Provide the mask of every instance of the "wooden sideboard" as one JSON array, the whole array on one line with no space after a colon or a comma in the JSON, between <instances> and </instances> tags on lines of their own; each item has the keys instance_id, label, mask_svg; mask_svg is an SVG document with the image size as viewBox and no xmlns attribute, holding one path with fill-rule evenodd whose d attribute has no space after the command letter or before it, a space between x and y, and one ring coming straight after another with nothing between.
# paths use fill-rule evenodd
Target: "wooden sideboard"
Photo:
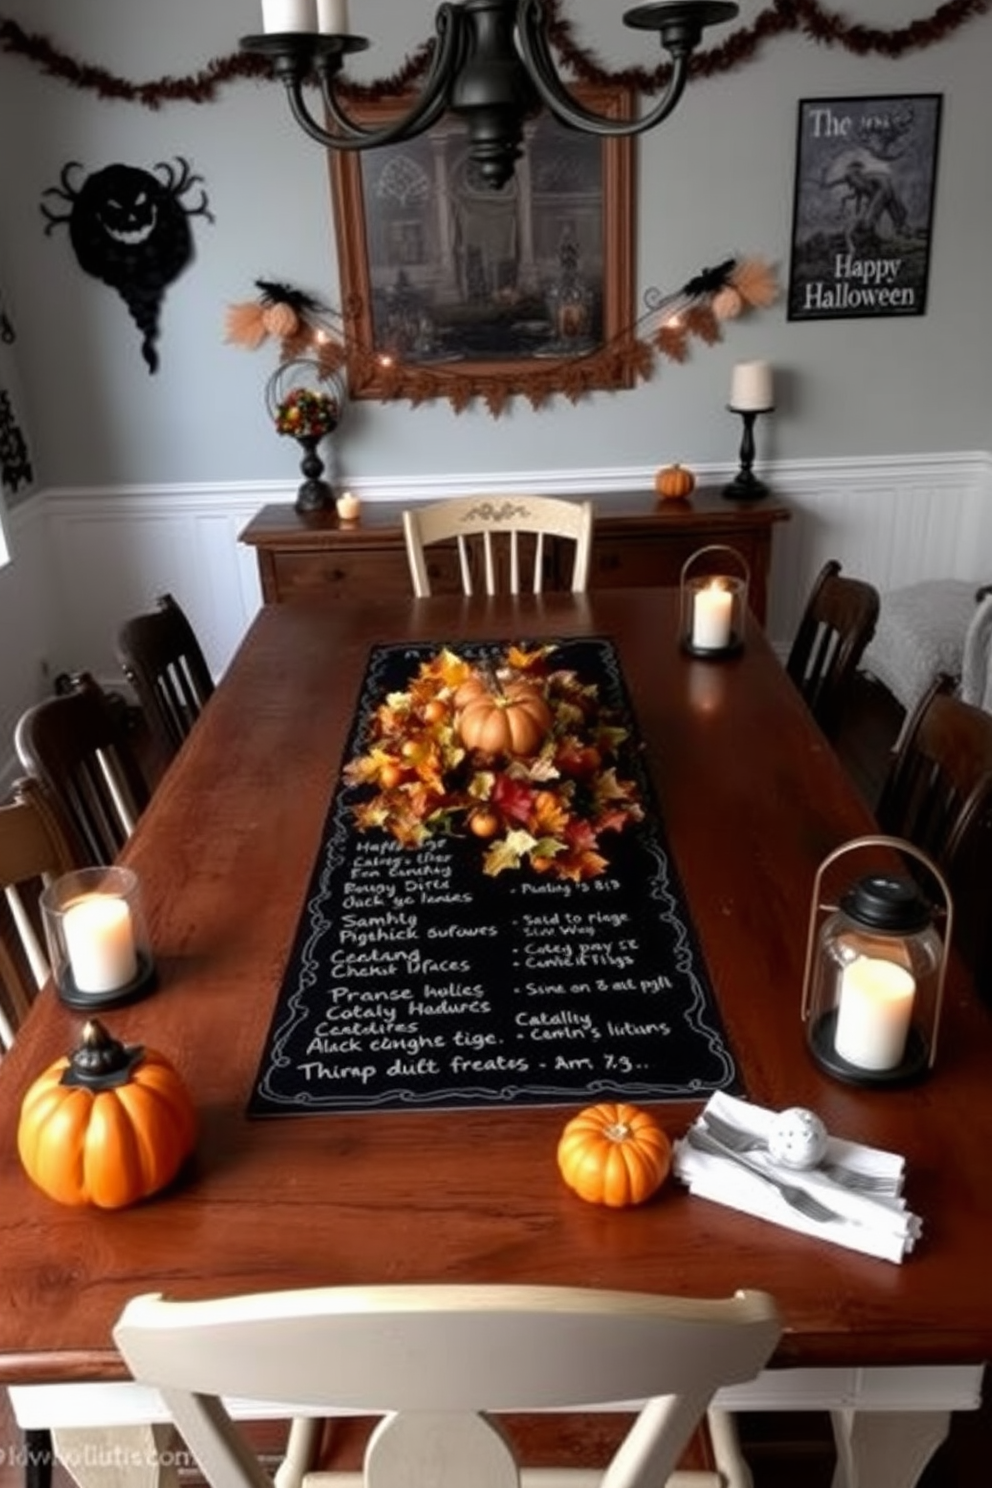
<instances>
[{"instance_id":1,"label":"wooden sideboard","mask_svg":"<svg viewBox=\"0 0 992 1488\"><path fill-rule=\"evenodd\" d=\"M730 501L717 489L699 489L689 501L660 501L652 491L612 492L595 497L595 530L590 581L593 588L678 585L684 562L702 547L715 544L732 546L745 560L750 574L749 601L758 621L765 623L772 536L775 524L790 519L790 509L768 497L748 504ZM310 514L299 514L292 505L266 505L239 535L241 541L255 548L264 602L279 603L320 594L335 600L360 600L364 595L401 596L410 594L410 579L403 536L400 504L364 501L358 521L343 524L333 510ZM433 592L459 592L460 582L454 550L432 549L429 570ZM549 588L566 588L564 554L550 544L545 582Z\"/></svg>"}]
</instances>

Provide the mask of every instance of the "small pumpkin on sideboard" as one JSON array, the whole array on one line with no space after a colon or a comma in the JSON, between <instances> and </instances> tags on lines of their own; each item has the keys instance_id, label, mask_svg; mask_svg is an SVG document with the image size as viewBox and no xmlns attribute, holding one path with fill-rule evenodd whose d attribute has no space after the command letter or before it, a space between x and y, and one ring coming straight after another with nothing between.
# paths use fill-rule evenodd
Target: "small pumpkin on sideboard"
<instances>
[{"instance_id":1,"label":"small pumpkin on sideboard","mask_svg":"<svg viewBox=\"0 0 992 1488\"><path fill-rule=\"evenodd\" d=\"M655 488L658 495L665 499L687 499L695 489L696 483L695 475L689 468L678 463L659 468L655 475Z\"/></svg>"},{"instance_id":2,"label":"small pumpkin on sideboard","mask_svg":"<svg viewBox=\"0 0 992 1488\"><path fill-rule=\"evenodd\" d=\"M123 1046L96 1018L86 1022L76 1051L53 1062L30 1086L22 1101L18 1129L18 1153L29 1178L51 1198L66 1205L117 1209L140 1202L170 1183L195 1145L197 1121L192 1100L180 1075L168 1059L151 1049Z\"/></svg>"}]
</instances>

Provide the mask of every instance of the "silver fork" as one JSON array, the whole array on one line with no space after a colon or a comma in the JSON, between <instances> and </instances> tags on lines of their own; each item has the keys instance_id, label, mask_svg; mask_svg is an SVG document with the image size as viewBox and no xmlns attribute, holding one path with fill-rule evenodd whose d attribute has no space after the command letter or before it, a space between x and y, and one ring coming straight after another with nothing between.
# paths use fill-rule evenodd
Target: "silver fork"
<instances>
[{"instance_id":1,"label":"silver fork","mask_svg":"<svg viewBox=\"0 0 992 1488\"><path fill-rule=\"evenodd\" d=\"M818 1169L840 1186L854 1192L882 1195L895 1196L897 1187L892 1180L883 1176L859 1172L841 1163L824 1163L817 1164ZM767 1150L767 1142L762 1138L743 1131L707 1111L703 1118L707 1128L719 1142L739 1154Z\"/></svg>"},{"instance_id":2,"label":"silver fork","mask_svg":"<svg viewBox=\"0 0 992 1488\"><path fill-rule=\"evenodd\" d=\"M689 1130L686 1139L690 1145L698 1150L723 1157L757 1176L780 1193L787 1203L797 1211L815 1222L820 1223L843 1219L842 1215L821 1202L803 1188L786 1183L769 1173L759 1164L717 1140L712 1133L693 1125Z\"/></svg>"}]
</instances>

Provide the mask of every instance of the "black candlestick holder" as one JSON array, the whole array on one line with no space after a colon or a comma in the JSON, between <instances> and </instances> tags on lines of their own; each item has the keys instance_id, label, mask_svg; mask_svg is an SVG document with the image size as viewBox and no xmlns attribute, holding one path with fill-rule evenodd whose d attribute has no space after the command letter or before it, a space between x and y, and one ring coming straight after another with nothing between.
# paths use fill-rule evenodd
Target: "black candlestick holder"
<instances>
[{"instance_id":1,"label":"black candlestick holder","mask_svg":"<svg viewBox=\"0 0 992 1488\"><path fill-rule=\"evenodd\" d=\"M768 486L752 473L755 452L754 423L759 414L773 412L773 408L763 409L735 409L731 406L729 411L738 413L742 419L743 429L739 455L740 467L734 479L724 487L723 494L727 499L744 501L757 500L768 494Z\"/></svg>"}]
</instances>

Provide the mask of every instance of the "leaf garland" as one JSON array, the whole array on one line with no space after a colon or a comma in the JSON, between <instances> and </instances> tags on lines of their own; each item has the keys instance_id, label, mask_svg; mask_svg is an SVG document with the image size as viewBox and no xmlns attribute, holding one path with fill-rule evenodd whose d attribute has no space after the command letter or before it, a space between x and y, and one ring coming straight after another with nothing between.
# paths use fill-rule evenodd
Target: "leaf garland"
<instances>
[{"instance_id":1,"label":"leaf garland","mask_svg":"<svg viewBox=\"0 0 992 1488\"><path fill-rule=\"evenodd\" d=\"M839 47L856 56L879 56L892 59L941 43L966 24L987 13L992 0L945 0L929 15L900 26L882 28L849 22L817 0L773 0L749 25L737 28L720 44L693 54L690 76L702 79L732 71L754 60L764 43L778 36L797 32L822 45ZM210 61L202 69L184 77L167 76L137 84L93 63L81 63L38 33L29 32L13 19L0 16L0 51L24 58L51 77L101 97L137 103L154 110L173 102L213 103L221 87L244 80L274 78L272 67L263 57L239 51ZM563 0L547 0L550 39L564 66L580 80L603 86L628 86L649 94L661 90L670 70L665 62L653 70L634 67L610 72L591 50L578 46L572 24L562 14ZM354 102L377 101L406 91L423 77L433 51L432 41L417 48L393 74L363 85L341 81L340 92Z\"/></svg>"},{"instance_id":2,"label":"leaf garland","mask_svg":"<svg viewBox=\"0 0 992 1488\"><path fill-rule=\"evenodd\" d=\"M576 881L597 877L609 866L600 839L604 833L620 831L644 817L635 781L618 777L618 758L629 732L610 711L600 705L595 684L584 683L574 670L553 668L553 644L529 650L513 645L491 663L503 688L524 681L545 697L553 723L538 751L529 757L485 754L465 748L459 733L459 692L478 677L478 669L447 647L423 663L406 691L389 693L373 713L363 753L347 763L342 774L348 786L369 788L365 798L351 809L358 831L383 830L403 846L416 849L436 834L477 839L481 845L483 874L491 876L528 866L538 874Z\"/></svg>"},{"instance_id":3,"label":"leaf garland","mask_svg":"<svg viewBox=\"0 0 992 1488\"><path fill-rule=\"evenodd\" d=\"M721 323L754 308L766 308L779 294L775 271L759 258L729 258L712 268L704 268L673 294L651 288L644 295L646 310L638 322L591 351L560 360L515 362L505 373L460 372L454 363L435 365L384 359L376 349L363 344L356 333L357 313L349 319L290 286L257 279L258 300L230 305L226 313L226 339L254 351L270 336L278 342L281 363L306 356L316 361L324 378L347 370L356 386L367 386L373 379L381 402L407 398L413 406L444 397L458 414L480 400L493 418L499 418L515 395L524 396L536 411L560 394L573 403L604 386L651 379L658 355L679 365L687 360L693 339L711 346L722 339Z\"/></svg>"}]
</instances>

